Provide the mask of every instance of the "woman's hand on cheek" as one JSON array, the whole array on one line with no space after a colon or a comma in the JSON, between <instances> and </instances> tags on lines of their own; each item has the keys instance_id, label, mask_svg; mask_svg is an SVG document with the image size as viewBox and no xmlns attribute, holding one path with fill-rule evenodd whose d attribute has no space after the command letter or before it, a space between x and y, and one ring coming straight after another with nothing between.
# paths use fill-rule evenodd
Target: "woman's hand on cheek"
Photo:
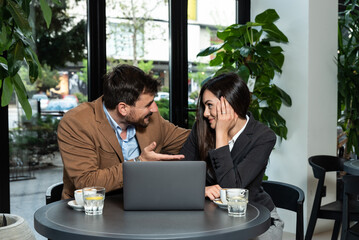
<instances>
[{"instance_id":1,"label":"woman's hand on cheek","mask_svg":"<svg viewBox=\"0 0 359 240\"><path fill-rule=\"evenodd\" d=\"M215 130L216 130L216 136L223 138L224 141L227 142L230 140L228 134L230 129L232 129L235 125L238 119L238 117L231 106L228 102L224 97L221 97L219 102L216 104L216 108L217 118Z\"/></svg>"}]
</instances>

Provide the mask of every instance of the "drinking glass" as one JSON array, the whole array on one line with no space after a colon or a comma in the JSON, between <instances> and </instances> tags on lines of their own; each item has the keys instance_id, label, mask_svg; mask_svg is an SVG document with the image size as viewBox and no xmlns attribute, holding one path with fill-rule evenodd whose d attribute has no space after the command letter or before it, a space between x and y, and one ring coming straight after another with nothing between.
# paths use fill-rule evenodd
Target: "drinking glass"
<instances>
[{"instance_id":1,"label":"drinking glass","mask_svg":"<svg viewBox=\"0 0 359 240\"><path fill-rule=\"evenodd\" d=\"M226 194L227 199L228 215L230 216L237 217L241 217L246 215L246 212L248 200L249 191L247 189L233 188L229 188L231 189L227 189Z\"/></svg>"},{"instance_id":2,"label":"drinking glass","mask_svg":"<svg viewBox=\"0 0 359 240\"><path fill-rule=\"evenodd\" d=\"M88 215L100 215L104 212L103 211L105 196L105 189L104 187L100 187L94 186L96 187L87 187L82 189L84 204L85 213Z\"/></svg>"}]
</instances>

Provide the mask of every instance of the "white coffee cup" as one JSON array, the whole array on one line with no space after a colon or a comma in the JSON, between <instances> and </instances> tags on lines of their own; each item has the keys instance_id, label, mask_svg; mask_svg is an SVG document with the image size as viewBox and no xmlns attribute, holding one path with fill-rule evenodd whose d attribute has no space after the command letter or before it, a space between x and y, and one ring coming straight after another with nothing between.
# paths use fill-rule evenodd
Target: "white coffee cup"
<instances>
[{"instance_id":1,"label":"white coffee cup","mask_svg":"<svg viewBox=\"0 0 359 240\"><path fill-rule=\"evenodd\" d=\"M74 195L75 199L77 205L79 205L83 206L84 204L83 196L82 191L82 189L78 189L74 191Z\"/></svg>"},{"instance_id":2,"label":"white coffee cup","mask_svg":"<svg viewBox=\"0 0 359 240\"><path fill-rule=\"evenodd\" d=\"M223 204L227 204L227 197L226 190L228 189L220 189L220 197L221 201Z\"/></svg>"}]
</instances>

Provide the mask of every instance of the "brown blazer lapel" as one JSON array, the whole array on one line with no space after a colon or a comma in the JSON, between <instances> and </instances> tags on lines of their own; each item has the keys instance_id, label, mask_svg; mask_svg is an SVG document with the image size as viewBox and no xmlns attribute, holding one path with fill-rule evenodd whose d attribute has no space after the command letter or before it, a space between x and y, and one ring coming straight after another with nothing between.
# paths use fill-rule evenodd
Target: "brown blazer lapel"
<instances>
[{"instance_id":1,"label":"brown blazer lapel","mask_svg":"<svg viewBox=\"0 0 359 240\"><path fill-rule=\"evenodd\" d=\"M141 153L145 147L146 147L152 142L151 139L152 134L148 134L150 133L146 132L146 129L138 127L136 127L136 138L140 148Z\"/></svg>"},{"instance_id":2,"label":"brown blazer lapel","mask_svg":"<svg viewBox=\"0 0 359 240\"><path fill-rule=\"evenodd\" d=\"M102 97L98 99L97 98L95 105L95 112L96 120L98 123L98 130L109 143L115 151L116 153L119 157L121 162L123 162L123 155L121 147L115 133L108 120L104 112L103 107L103 102Z\"/></svg>"}]
</instances>

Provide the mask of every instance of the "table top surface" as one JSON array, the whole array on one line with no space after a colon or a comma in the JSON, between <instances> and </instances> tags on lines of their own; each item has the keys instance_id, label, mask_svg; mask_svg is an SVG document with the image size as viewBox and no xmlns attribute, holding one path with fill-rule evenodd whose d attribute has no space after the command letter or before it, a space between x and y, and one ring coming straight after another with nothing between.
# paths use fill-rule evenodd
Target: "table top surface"
<instances>
[{"instance_id":1,"label":"table top surface","mask_svg":"<svg viewBox=\"0 0 359 240\"><path fill-rule=\"evenodd\" d=\"M123 211L122 195L106 196L103 215L91 216L85 215L84 211L76 211L69 207L67 203L69 200L58 201L42 207L35 212L34 219L35 228L39 233L48 238L55 239L167 239L245 239L249 239L259 235L267 230L270 225L270 213L268 209L261 205L257 204L248 204L246 217L232 217L228 216L227 210L219 208L216 204L209 200L205 200L205 206L204 210L183 211Z\"/></svg>"},{"instance_id":2,"label":"table top surface","mask_svg":"<svg viewBox=\"0 0 359 240\"><path fill-rule=\"evenodd\" d=\"M344 162L344 171L345 171L350 174L355 175L359 175L359 160L351 160Z\"/></svg>"}]
</instances>

